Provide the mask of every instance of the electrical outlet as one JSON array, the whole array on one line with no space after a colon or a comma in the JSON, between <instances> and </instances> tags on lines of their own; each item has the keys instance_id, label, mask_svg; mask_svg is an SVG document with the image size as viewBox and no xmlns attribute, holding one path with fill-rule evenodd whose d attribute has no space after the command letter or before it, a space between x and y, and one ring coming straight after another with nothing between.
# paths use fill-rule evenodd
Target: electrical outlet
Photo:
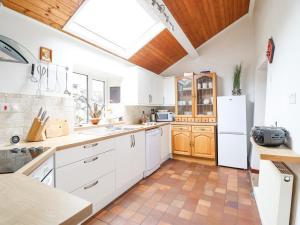
<instances>
[{"instance_id":1,"label":"electrical outlet","mask_svg":"<svg viewBox=\"0 0 300 225\"><path fill-rule=\"evenodd\" d=\"M296 93L291 93L289 96L289 104L296 104Z\"/></svg>"}]
</instances>

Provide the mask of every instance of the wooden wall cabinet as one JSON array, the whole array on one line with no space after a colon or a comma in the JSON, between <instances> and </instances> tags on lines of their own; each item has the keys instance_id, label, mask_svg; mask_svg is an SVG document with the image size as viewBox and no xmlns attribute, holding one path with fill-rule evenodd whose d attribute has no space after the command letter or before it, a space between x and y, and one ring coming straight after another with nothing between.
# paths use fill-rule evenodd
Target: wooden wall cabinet
<instances>
[{"instance_id":1,"label":"wooden wall cabinet","mask_svg":"<svg viewBox=\"0 0 300 225\"><path fill-rule=\"evenodd\" d=\"M177 77L175 85L176 87L176 122L187 122L210 123L216 123L216 114L217 110L216 97L216 73L204 73L187 76Z\"/></svg>"}]
</instances>

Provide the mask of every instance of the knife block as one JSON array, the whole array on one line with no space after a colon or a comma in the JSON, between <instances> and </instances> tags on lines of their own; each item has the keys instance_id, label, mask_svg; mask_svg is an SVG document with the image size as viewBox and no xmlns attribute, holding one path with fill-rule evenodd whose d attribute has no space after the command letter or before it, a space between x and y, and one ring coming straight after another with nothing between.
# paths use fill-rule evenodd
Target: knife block
<instances>
[{"instance_id":1,"label":"knife block","mask_svg":"<svg viewBox=\"0 0 300 225\"><path fill-rule=\"evenodd\" d=\"M38 118L34 118L34 119L27 135L27 139L25 139L29 142L35 142L42 141L46 140L46 137L45 132L46 128Z\"/></svg>"}]
</instances>

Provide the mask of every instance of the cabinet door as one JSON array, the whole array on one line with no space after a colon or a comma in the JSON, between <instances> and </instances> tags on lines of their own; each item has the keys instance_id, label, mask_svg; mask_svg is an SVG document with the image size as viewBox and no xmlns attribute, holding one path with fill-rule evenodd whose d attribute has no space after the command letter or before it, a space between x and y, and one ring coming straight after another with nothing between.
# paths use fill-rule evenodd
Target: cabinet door
<instances>
[{"instance_id":1,"label":"cabinet door","mask_svg":"<svg viewBox=\"0 0 300 225\"><path fill-rule=\"evenodd\" d=\"M193 115L193 78L192 76L190 77L182 77L176 78L176 116L179 117L192 117Z\"/></svg>"},{"instance_id":2,"label":"cabinet door","mask_svg":"<svg viewBox=\"0 0 300 225\"><path fill-rule=\"evenodd\" d=\"M151 105L163 105L163 78L160 76L156 75L152 75L151 80L151 93L150 91L151 99Z\"/></svg>"},{"instance_id":3,"label":"cabinet door","mask_svg":"<svg viewBox=\"0 0 300 225\"><path fill-rule=\"evenodd\" d=\"M131 150L132 155L132 158L129 163L130 163L132 172L132 178L136 177L144 173L146 161L145 163L145 133L143 130L142 132L138 132L131 135L133 135L133 142L134 140L133 146Z\"/></svg>"},{"instance_id":4,"label":"cabinet door","mask_svg":"<svg viewBox=\"0 0 300 225\"><path fill-rule=\"evenodd\" d=\"M192 133L192 154L193 156L209 158L215 158L215 134L211 133Z\"/></svg>"},{"instance_id":5,"label":"cabinet door","mask_svg":"<svg viewBox=\"0 0 300 225\"><path fill-rule=\"evenodd\" d=\"M213 73L209 74L204 74L196 75L194 78L195 101L194 106L195 104L195 117L216 117L216 75ZM207 121L201 121L204 122L209 122L207 118Z\"/></svg>"},{"instance_id":6,"label":"cabinet door","mask_svg":"<svg viewBox=\"0 0 300 225\"><path fill-rule=\"evenodd\" d=\"M163 104L166 106L174 106L175 104L175 81L174 77L169 77L171 78L164 78L163 83Z\"/></svg>"},{"instance_id":7,"label":"cabinet door","mask_svg":"<svg viewBox=\"0 0 300 225\"><path fill-rule=\"evenodd\" d=\"M116 138L116 188L118 189L123 187L124 186L129 182L132 177L132 163L133 165L132 158L133 158L132 153L133 155L132 146L132 135L130 134L128 135L121 136Z\"/></svg>"},{"instance_id":8,"label":"cabinet door","mask_svg":"<svg viewBox=\"0 0 300 225\"><path fill-rule=\"evenodd\" d=\"M170 125L166 125L161 127L161 162L163 162L169 159L171 151L171 134L170 129L171 131L171 127Z\"/></svg>"},{"instance_id":9,"label":"cabinet door","mask_svg":"<svg viewBox=\"0 0 300 225\"><path fill-rule=\"evenodd\" d=\"M174 131L172 133L172 139L173 153L177 154L186 155L191 155L191 134L190 132Z\"/></svg>"}]
</instances>

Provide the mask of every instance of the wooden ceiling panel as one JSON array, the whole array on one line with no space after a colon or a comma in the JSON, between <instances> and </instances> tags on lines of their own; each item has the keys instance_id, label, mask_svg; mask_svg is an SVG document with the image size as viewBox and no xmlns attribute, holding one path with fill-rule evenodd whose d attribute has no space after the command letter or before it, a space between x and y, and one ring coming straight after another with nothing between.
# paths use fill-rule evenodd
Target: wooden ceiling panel
<instances>
[{"instance_id":1,"label":"wooden ceiling panel","mask_svg":"<svg viewBox=\"0 0 300 225\"><path fill-rule=\"evenodd\" d=\"M249 6L250 0L163 0L166 5L176 20L195 48L198 47L228 26L240 18L244 15L248 13Z\"/></svg>"},{"instance_id":2,"label":"wooden ceiling panel","mask_svg":"<svg viewBox=\"0 0 300 225\"><path fill-rule=\"evenodd\" d=\"M164 29L161 33L157 35L154 39L147 44L130 58L129 61L133 63L149 70L155 73L159 74L179 60L187 54L187 53L184 49L167 29Z\"/></svg>"},{"instance_id":3,"label":"wooden ceiling panel","mask_svg":"<svg viewBox=\"0 0 300 225\"><path fill-rule=\"evenodd\" d=\"M57 29L62 30L63 27L80 6L84 0L3 0L3 5L11 9L19 12L32 18L49 25Z\"/></svg>"}]
</instances>

